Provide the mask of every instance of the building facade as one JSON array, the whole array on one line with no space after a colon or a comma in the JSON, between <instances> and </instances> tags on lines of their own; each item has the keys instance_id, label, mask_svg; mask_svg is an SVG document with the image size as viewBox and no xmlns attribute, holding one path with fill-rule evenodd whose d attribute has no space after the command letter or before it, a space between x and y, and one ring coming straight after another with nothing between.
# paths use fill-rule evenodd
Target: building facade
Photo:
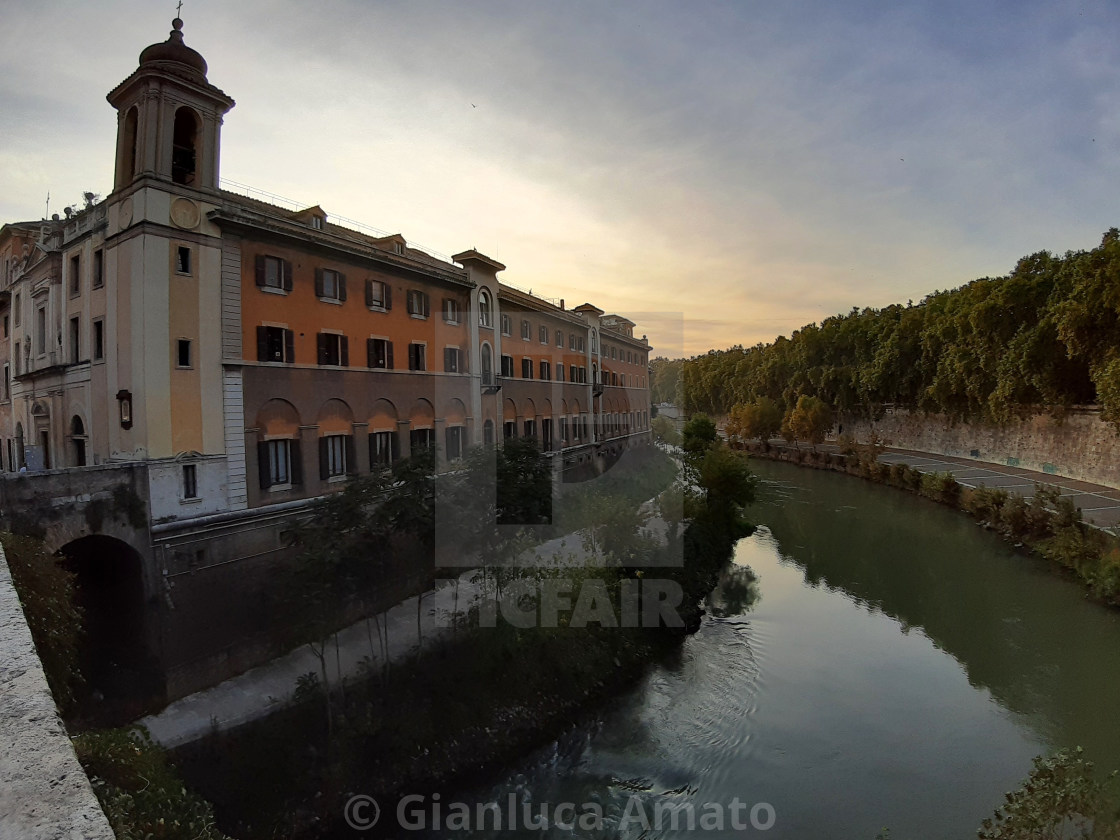
<instances>
[{"instance_id":1,"label":"building facade","mask_svg":"<svg viewBox=\"0 0 1120 840\"><path fill-rule=\"evenodd\" d=\"M145 629L148 645L177 679L169 693L181 694L245 662L212 666L213 652L239 621L219 630L191 621L192 607L253 586L283 547L282 532L291 513L355 476L379 470L420 447L435 446L443 468L474 446L515 436L537 438L560 476L590 475L626 447L649 442L649 343L633 335L634 323L586 304L572 308L528 294L498 280L504 265L472 249L444 261L412 246L400 235L377 237L333 222L319 206L294 211L220 188L221 126L235 101L208 81L205 59L185 44L178 19L168 39L142 51L137 69L107 95L119 118L112 193L60 218L0 227L0 464L11 482L28 473L143 466L149 526L142 552L144 596L163 617Z\"/></svg>"}]
</instances>

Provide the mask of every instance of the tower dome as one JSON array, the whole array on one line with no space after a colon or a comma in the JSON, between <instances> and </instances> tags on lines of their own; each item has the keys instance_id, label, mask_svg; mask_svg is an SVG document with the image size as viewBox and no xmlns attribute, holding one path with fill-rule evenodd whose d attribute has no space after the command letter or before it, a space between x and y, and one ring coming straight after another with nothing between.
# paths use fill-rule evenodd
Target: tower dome
<instances>
[{"instance_id":1,"label":"tower dome","mask_svg":"<svg viewBox=\"0 0 1120 840\"><path fill-rule=\"evenodd\" d=\"M139 62L140 66L155 62L172 62L187 66L195 70L205 77L207 70L207 64L201 54L185 45L182 33L183 21L176 17L172 22L172 30L167 41L151 45L144 49L140 55Z\"/></svg>"}]
</instances>

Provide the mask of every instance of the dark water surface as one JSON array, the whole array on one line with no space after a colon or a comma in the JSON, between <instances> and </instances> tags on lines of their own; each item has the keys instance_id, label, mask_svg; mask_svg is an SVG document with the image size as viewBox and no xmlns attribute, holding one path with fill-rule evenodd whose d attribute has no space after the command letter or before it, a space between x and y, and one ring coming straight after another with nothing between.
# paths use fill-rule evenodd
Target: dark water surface
<instances>
[{"instance_id":1,"label":"dark water surface","mask_svg":"<svg viewBox=\"0 0 1120 840\"><path fill-rule=\"evenodd\" d=\"M595 803L606 815L601 828L462 832L442 827L434 836L521 837L733 837L871 839L886 826L894 840L973 837L979 824L1026 775L1033 755L1080 744L1102 768L1120 768L1120 614L1086 601L1081 588L1014 552L965 516L912 496L853 478L757 460L752 467L764 479L750 516L762 527L737 547L735 564L715 600L717 609L674 659L656 666L642 683L597 718L550 748L534 754L499 783L458 794L467 803L499 801L507 820L509 796L554 816L557 803L576 803L576 817ZM661 828L643 829L642 814L654 825L658 807L677 810L677 828L663 809ZM759 576L756 585L746 585L745 565ZM750 826L752 805L758 826L774 822L766 832ZM700 831L700 817L707 812L710 826L725 826ZM696 831L688 831L688 806L694 810ZM748 825L746 831L733 829L733 817Z\"/></svg>"}]
</instances>

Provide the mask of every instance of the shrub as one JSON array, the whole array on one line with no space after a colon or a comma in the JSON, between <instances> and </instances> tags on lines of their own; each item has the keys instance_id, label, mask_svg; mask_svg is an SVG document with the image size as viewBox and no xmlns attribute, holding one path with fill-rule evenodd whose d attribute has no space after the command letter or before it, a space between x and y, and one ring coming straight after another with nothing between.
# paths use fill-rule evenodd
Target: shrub
<instances>
[{"instance_id":1,"label":"shrub","mask_svg":"<svg viewBox=\"0 0 1120 840\"><path fill-rule=\"evenodd\" d=\"M952 473L928 473L920 475L920 492L925 496L931 499L952 505L958 504L961 492L961 487L956 481Z\"/></svg>"},{"instance_id":2,"label":"shrub","mask_svg":"<svg viewBox=\"0 0 1120 840\"><path fill-rule=\"evenodd\" d=\"M977 520L998 524L1001 519L1001 513L1008 500L1008 491L1001 489L982 486L970 492L966 500L966 508Z\"/></svg>"},{"instance_id":3,"label":"shrub","mask_svg":"<svg viewBox=\"0 0 1120 840\"><path fill-rule=\"evenodd\" d=\"M95 731L81 734L74 739L75 749L118 840L229 840L215 827L212 806L205 800L187 790L168 762L166 752L152 741L146 730L137 728Z\"/></svg>"},{"instance_id":4,"label":"shrub","mask_svg":"<svg viewBox=\"0 0 1120 840\"><path fill-rule=\"evenodd\" d=\"M1103 818L1094 827L1094 821L1104 811L1104 785L1093 777L1093 764L1082 759L1082 751L1080 747L1073 750L1063 750L1048 758L1036 757L1028 779L1018 790L1005 794L1006 803L995 812L994 818L985 819L977 833L980 840L1057 840L1064 837L1102 836L1107 829Z\"/></svg>"}]
</instances>

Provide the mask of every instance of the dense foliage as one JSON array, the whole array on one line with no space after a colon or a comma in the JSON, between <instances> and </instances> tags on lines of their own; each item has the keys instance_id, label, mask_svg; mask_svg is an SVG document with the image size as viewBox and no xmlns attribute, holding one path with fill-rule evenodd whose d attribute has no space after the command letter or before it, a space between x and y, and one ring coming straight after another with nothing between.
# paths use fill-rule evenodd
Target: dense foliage
<instances>
[{"instance_id":1,"label":"dense foliage","mask_svg":"<svg viewBox=\"0 0 1120 840\"><path fill-rule=\"evenodd\" d=\"M1023 258L1008 276L979 279L955 290L934 292L917 304L858 309L806 326L771 343L719 351L685 361L653 360L654 400L672 400L675 393L686 411L724 415L734 406L766 397L790 411L802 395L815 396L836 411L874 414L884 403L946 414L954 418L1001 421L1045 407L1056 408L1099 402L1107 419L1120 426L1120 231L1109 229L1098 248L1056 256L1044 251Z\"/></svg>"}]
</instances>

